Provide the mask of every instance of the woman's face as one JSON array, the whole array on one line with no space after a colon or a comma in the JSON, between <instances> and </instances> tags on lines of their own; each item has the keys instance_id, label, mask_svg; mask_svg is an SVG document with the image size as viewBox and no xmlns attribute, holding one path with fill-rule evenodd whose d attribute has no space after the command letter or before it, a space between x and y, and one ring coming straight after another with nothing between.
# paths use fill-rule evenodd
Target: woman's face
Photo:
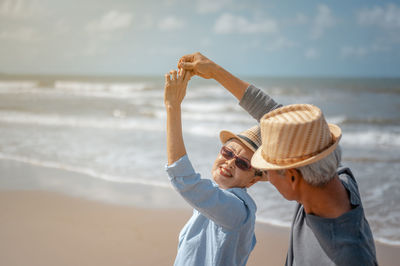
<instances>
[{"instance_id":1,"label":"woman's face","mask_svg":"<svg viewBox=\"0 0 400 266\"><path fill-rule=\"evenodd\" d=\"M259 180L261 178L255 175L255 169L245 170L240 169L235 163L236 158L227 159L219 153L215 161L213 166L212 171L213 180L218 184L220 188L225 189L236 187L244 188L245 187L249 187ZM240 141L233 139L228 141L224 146L231 150L234 154L242 159L247 160L249 165L254 152L250 150L247 146L243 145Z\"/></svg>"}]
</instances>

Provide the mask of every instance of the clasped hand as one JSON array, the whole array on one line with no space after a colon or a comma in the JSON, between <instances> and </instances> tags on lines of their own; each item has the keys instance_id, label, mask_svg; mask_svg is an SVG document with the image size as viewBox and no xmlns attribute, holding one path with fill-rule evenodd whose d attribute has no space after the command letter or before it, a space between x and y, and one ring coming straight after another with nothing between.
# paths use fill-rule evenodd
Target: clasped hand
<instances>
[{"instance_id":1,"label":"clasped hand","mask_svg":"<svg viewBox=\"0 0 400 266\"><path fill-rule=\"evenodd\" d=\"M191 77L191 72L184 70L179 71L179 73L175 70L171 70L169 73L165 74L165 82L164 99L164 103L166 107L179 107L185 96L186 92L187 84Z\"/></svg>"}]
</instances>

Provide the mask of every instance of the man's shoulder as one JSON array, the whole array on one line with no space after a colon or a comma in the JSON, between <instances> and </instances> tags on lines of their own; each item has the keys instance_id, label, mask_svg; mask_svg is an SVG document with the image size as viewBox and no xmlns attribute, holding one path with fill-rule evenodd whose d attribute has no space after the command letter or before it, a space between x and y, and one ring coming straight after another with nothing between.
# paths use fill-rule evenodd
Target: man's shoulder
<instances>
[{"instance_id":1,"label":"man's shoulder","mask_svg":"<svg viewBox=\"0 0 400 266\"><path fill-rule=\"evenodd\" d=\"M338 168L337 173L339 177L339 178L346 189L349 193L350 200L352 205L356 206L361 204L361 200L357 182L350 168L341 166L343 167Z\"/></svg>"}]
</instances>

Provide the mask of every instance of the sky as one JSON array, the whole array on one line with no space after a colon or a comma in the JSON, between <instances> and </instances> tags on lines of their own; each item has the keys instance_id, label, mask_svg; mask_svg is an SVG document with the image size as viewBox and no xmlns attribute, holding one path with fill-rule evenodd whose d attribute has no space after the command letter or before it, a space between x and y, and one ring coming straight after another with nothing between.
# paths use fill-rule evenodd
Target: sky
<instances>
[{"instance_id":1,"label":"sky","mask_svg":"<svg viewBox=\"0 0 400 266\"><path fill-rule=\"evenodd\" d=\"M78 0L0 0L0 72L20 74L138 75L161 75L174 68L182 55L199 51L234 74L252 76L302 76L355 77L400 77L400 1L356 0L339 1L285 0L268 1L256 0L158 0Z\"/></svg>"}]
</instances>

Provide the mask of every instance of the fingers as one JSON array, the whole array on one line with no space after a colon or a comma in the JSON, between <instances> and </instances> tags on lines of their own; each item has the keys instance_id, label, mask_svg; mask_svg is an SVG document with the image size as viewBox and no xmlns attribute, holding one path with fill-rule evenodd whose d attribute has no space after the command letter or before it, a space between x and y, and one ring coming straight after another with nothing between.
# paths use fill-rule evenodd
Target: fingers
<instances>
[{"instance_id":1,"label":"fingers","mask_svg":"<svg viewBox=\"0 0 400 266\"><path fill-rule=\"evenodd\" d=\"M182 63L179 63L178 67L182 68L186 70L193 70L195 66L195 63L184 62L180 62Z\"/></svg>"},{"instance_id":2,"label":"fingers","mask_svg":"<svg viewBox=\"0 0 400 266\"><path fill-rule=\"evenodd\" d=\"M175 81L186 83L189 81L194 74L193 71L189 71L184 69L179 69L179 73L175 70L171 70L167 73L165 75L165 81L166 83L177 82Z\"/></svg>"},{"instance_id":3,"label":"fingers","mask_svg":"<svg viewBox=\"0 0 400 266\"><path fill-rule=\"evenodd\" d=\"M177 71L175 70L171 70L170 73L172 76L172 80L177 80Z\"/></svg>"},{"instance_id":4,"label":"fingers","mask_svg":"<svg viewBox=\"0 0 400 266\"><path fill-rule=\"evenodd\" d=\"M185 55L181 57L178 63L179 65L179 63L188 62L193 62L194 60L194 54L187 54L189 55Z\"/></svg>"},{"instance_id":5,"label":"fingers","mask_svg":"<svg viewBox=\"0 0 400 266\"><path fill-rule=\"evenodd\" d=\"M170 83L171 80L170 75L171 74L167 73L165 75L165 81L166 83Z\"/></svg>"},{"instance_id":6,"label":"fingers","mask_svg":"<svg viewBox=\"0 0 400 266\"><path fill-rule=\"evenodd\" d=\"M184 71L184 75L183 80L184 83L189 83L187 82L191 79L192 75L192 72L190 71Z\"/></svg>"}]
</instances>

